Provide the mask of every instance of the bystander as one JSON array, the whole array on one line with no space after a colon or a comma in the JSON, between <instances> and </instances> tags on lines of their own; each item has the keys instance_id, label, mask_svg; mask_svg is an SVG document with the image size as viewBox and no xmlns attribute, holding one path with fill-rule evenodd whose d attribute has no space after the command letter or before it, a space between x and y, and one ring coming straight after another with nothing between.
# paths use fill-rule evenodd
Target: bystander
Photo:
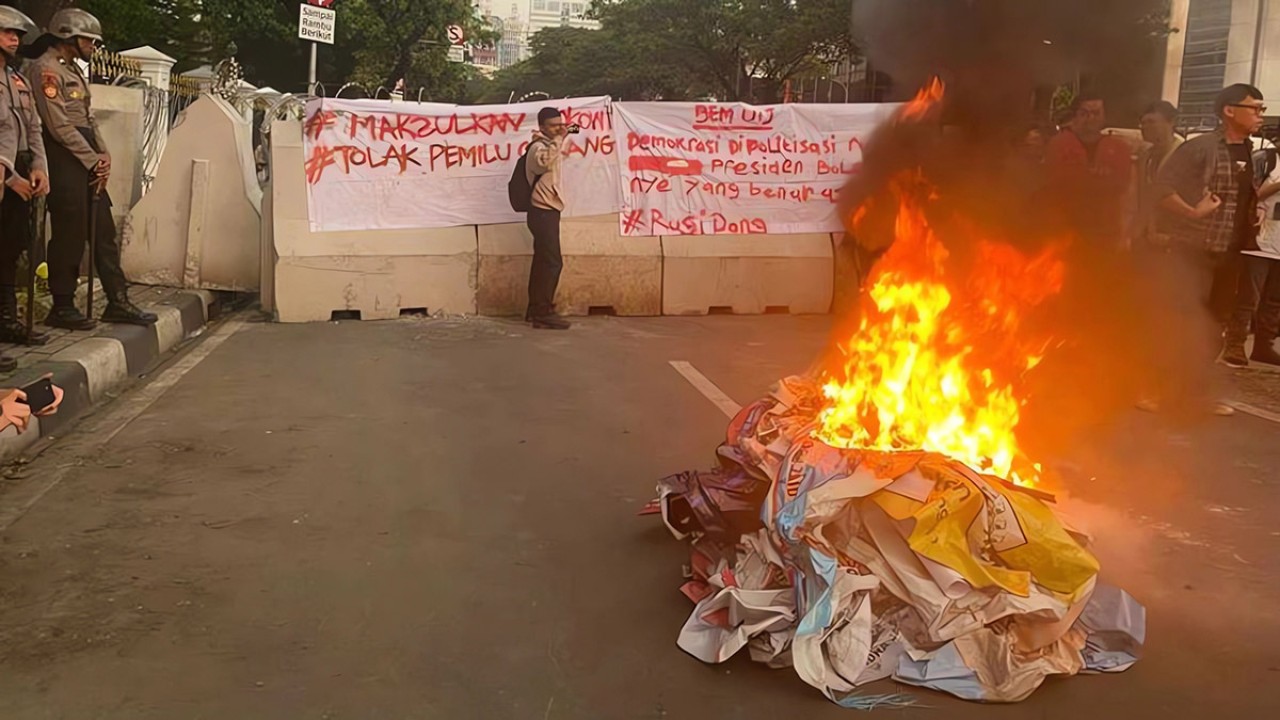
<instances>
[{"instance_id":1,"label":"bystander","mask_svg":"<svg viewBox=\"0 0 1280 720\"><path fill-rule=\"evenodd\" d=\"M1060 220L1095 248L1118 247L1123 243L1124 233L1125 201L1132 173L1132 156L1128 144L1121 139L1103 134L1106 123L1105 105L1101 99L1090 95L1081 95L1074 101L1071 123L1048 142L1045 157L1046 180L1050 203L1058 210Z\"/></svg>"},{"instance_id":2,"label":"bystander","mask_svg":"<svg viewBox=\"0 0 1280 720\"><path fill-rule=\"evenodd\" d=\"M560 243L560 226L561 214L565 206L561 185L562 149L569 129L560 111L547 106L538 112L539 129L535 132L527 155L526 176L532 192L527 224L533 236L534 250L528 288L529 301L526 318L536 329L568 329L570 324L555 313L554 300L563 264Z\"/></svg>"},{"instance_id":3,"label":"bystander","mask_svg":"<svg viewBox=\"0 0 1280 720\"><path fill-rule=\"evenodd\" d=\"M1141 116L1140 125L1143 139L1149 146L1139 154L1135 176L1134 207L1130 230L1131 247L1140 252L1156 250L1167 252L1169 244L1168 237L1160 235L1156 230L1155 211L1160 199L1155 193L1156 179L1160 170L1184 140L1175 131L1179 111L1174 105L1166 101L1158 101L1148 106Z\"/></svg>"},{"instance_id":4,"label":"bystander","mask_svg":"<svg viewBox=\"0 0 1280 720\"><path fill-rule=\"evenodd\" d=\"M1214 318L1226 326L1225 344L1222 351L1222 361L1232 367L1248 366L1244 343L1261 294L1247 275L1242 275L1242 251L1257 251L1257 198L1250 135L1260 129L1265 108L1260 90L1252 86L1237 83L1224 89L1215 100L1215 110L1221 122L1219 129L1188 141L1173 154L1159 176L1157 192L1162 199L1158 228L1186 247L1204 254L1211 273L1209 304Z\"/></svg>"}]
</instances>

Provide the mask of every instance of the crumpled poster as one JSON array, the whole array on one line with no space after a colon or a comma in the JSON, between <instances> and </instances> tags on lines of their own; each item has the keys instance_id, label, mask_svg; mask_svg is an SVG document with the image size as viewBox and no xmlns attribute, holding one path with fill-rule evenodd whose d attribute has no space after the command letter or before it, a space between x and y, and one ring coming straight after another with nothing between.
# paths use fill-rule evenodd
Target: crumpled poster
<instances>
[{"instance_id":1,"label":"crumpled poster","mask_svg":"<svg viewBox=\"0 0 1280 720\"><path fill-rule=\"evenodd\" d=\"M864 709L906 702L903 696L866 696L857 687L886 678L986 702L1013 702L1025 698L1050 675L1123 670L1139 657L1146 630L1143 607L1121 590L1097 583L1098 563L1080 533L1073 533L1039 497L934 453L868 451L832 448L812 437L821 396L816 384L804 378L787 378L768 397L743 409L730 425L715 472L671 476L660 487L664 516L674 534L692 539L690 579L681 589L697 605L680 633L679 646L705 662L720 662L747 646L753 659L773 667L789 667L836 704Z\"/></svg>"},{"instance_id":2,"label":"crumpled poster","mask_svg":"<svg viewBox=\"0 0 1280 720\"><path fill-rule=\"evenodd\" d=\"M1107 584L1099 584L1079 620L1078 626L1087 633L1087 642L1083 653L1086 670L1097 672L1120 672L1127 669L1140 658L1145 640L1146 618L1145 608L1124 590Z\"/></svg>"},{"instance_id":3,"label":"crumpled poster","mask_svg":"<svg viewBox=\"0 0 1280 720\"><path fill-rule=\"evenodd\" d=\"M794 623L794 602L792 589L768 590L747 590L736 587L726 587L699 603L682 629L677 643L680 648L703 662L715 664L727 660L748 644L753 636L782 630Z\"/></svg>"},{"instance_id":4,"label":"crumpled poster","mask_svg":"<svg viewBox=\"0 0 1280 720\"><path fill-rule=\"evenodd\" d=\"M909 684L944 691L965 699L987 702L1016 702L1025 699L1050 675L1059 674L1071 675L1079 672L1083 666L1081 655L1085 642L1084 632L1072 628L1060 639L1038 651L1025 653L1016 650L1017 637L1001 624L994 624L963 635L933 653L901 656L894 679Z\"/></svg>"},{"instance_id":5,"label":"crumpled poster","mask_svg":"<svg viewBox=\"0 0 1280 720\"><path fill-rule=\"evenodd\" d=\"M1076 600L1089 579L1097 574L1099 562L1070 535L1048 507L1032 496L989 482L960 463L930 455L917 466L921 474L935 485L926 502L919 502L895 493L879 493L875 499L895 519L914 521L908 540L913 550L930 560L956 572L974 588L996 587L1023 597L1030 595L1032 582Z\"/></svg>"}]
</instances>

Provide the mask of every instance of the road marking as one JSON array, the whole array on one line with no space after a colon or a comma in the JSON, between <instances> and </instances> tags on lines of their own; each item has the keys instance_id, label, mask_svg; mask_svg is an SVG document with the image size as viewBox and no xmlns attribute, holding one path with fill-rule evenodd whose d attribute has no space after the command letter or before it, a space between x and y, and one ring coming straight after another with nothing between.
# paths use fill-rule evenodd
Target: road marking
<instances>
[{"instance_id":1,"label":"road marking","mask_svg":"<svg viewBox=\"0 0 1280 720\"><path fill-rule=\"evenodd\" d=\"M1280 414L1268 411L1246 403L1235 401L1227 401L1225 404L1241 412L1275 423L1280 423Z\"/></svg>"},{"instance_id":2,"label":"road marking","mask_svg":"<svg viewBox=\"0 0 1280 720\"><path fill-rule=\"evenodd\" d=\"M735 417L741 411L741 406L726 394L703 374L686 361L673 361L668 363L729 418Z\"/></svg>"},{"instance_id":3,"label":"road marking","mask_svg":"<svg viewBox=\"0 0 1280 720\"><path fill-rule=\"evenodd\" d=\"M126 395L101 416L85 418L66 441L54 447L57 455L65 459L46 475L44 484L28 488L29 496L24 498L22 489L18 488L7 497L8 506L0 510L0 532L4 532L61 482L70 471L82 465L82 459L99 451L149 408L184 376L245 325L244 318L231 317L191 350L165 369L149 383Z\"/></svg>"}]
</instances>

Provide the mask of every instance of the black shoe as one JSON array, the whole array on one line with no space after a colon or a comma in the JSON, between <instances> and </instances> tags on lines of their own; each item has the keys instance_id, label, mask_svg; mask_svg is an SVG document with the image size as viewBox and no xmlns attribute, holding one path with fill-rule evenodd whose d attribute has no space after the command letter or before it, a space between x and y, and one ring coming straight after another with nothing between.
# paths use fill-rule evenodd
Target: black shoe
<instances>
[{"instance_id":1,"label":"black shoe","mask_svg":"<svg viewBox=\"0 0 1280 720\"><path fill-rule=\"evenodd\" d=\"M1269 365L1280 366L1280 354L1274 348L1271 342L1260 341L1255 339L1255 344L1249 359L1253 361Z\"/></svg>"},{"instance_id":2,"label":"black shoe","mask_svg":"<svg viewBox=\"0 0 1280 720\"><path fill-rule=\"evenodd\" d=\"M43 323L47 326L76 331L84 331L91 330L97 326L96 321L86 317L74 306L67 306L63 305L52 308Z\"/></svg>"},{"instance_id":3,"label":"black shoe","mask_svg":"<svg viewBox=\"0 0 1280 720\"><path fill-rule=\"evenodd\" d=\"M567 320L555 315L550 315L533 318L531 321L532 327L536 329L543 329L566 330L572 326Z\"/></svg>"},{"instance_id":4,"label":"black shoe","mask_svg":"<svg viewBox=\"0 0 1280 720\"><path fill-rule=\"evenodd\" d=\"M142 310L134 305L125 297L109 303L102 316L103 322L130 324L145 326L153 324L157 321L157 315Z\"/></svg>"},{"instance_id":5,"label":"black shoe","mask_svg":"<svg viewBox=\"0 0 1280 720\"><path fill-rule=\"evenodd\" d=\"M33 327L29 336L25 325L14 318L6 316L0 311L0 342L36 346L45 345L49 340L48 334Z\"/></svg>"},{"instance_id":6,"label":"black shoe","mask_svg":"<svg viewBox=\"0 0 1280 720\"><path fill-rule=\"evenodd\" d=\"M1236 368L1247 368L1249 363L1245 354L1243 346L1229 346L1223 350L1222 358L1222 362L1229 367Z\"/></svg>"},{"instance_id":7,"label":"black shoe","mask_svg":"<svg viewBox=\"0 0 1280 720\"><path fill-rule=\"evenodd\" d=\"M14 371L18 368L18 360L7 355L0 355L0 373L10 373Z\"/></svg>"},{"instance_id":8,"label":"black shoe","mask_svg":"<svg viewBox=\"0 0 1280 720\"><path fill-rule=\"evenodd\" d=\"M33 327L29 334L24 323L19 321L17 300L12 286L0 286L0 342L29 345L45 345L49 339L47 334Z\"/></svg>"}]
</instances>

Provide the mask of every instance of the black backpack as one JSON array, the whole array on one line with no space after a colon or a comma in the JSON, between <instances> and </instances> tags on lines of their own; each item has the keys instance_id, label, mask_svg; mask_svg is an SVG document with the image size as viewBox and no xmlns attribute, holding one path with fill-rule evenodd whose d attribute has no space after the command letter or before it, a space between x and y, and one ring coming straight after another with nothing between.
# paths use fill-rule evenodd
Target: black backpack
<instances>
[{"instance_id":1,"label":"black backpack","mask_svg":"<svg viewBox=\"0 0 1280 720\"><path fill-rule=\"evenodd\" d=\"M542 176L536 176L532 185L527 181L527 167L528 149L517 161L508 184L509 201L512 209L517 212L528 212L532 207L531 202L533 189Z\"/></svg>"}]
</instances>

